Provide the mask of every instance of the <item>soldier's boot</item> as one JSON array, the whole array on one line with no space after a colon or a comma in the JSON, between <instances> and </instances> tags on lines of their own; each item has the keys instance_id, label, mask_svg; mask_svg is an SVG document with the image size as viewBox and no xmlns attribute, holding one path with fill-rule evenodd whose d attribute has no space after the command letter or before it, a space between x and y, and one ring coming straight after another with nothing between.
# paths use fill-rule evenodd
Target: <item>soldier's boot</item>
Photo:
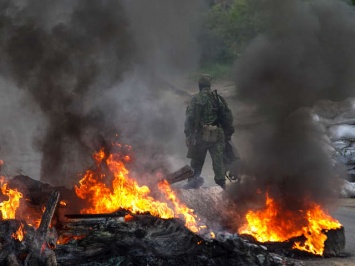
<instances>
[{"instance_id":1,"label":"soldier's boot","mask_svg":"<svg viewBox=\"0 0 355 266\"><path fill-rule=\"evenodd\" d=\"M197 177L193 177L188 179L188 183L183 186L182 188L185 189L196 189L200 188L203 184L204 183L204 179L202 177L198 176Z\"/></svg>"},{"instance_id":2,"label":"soldier's boot","mask_svg":"<svg viewBox=\"0 0 355 266\"><path fill-rule=\"evenodd\" d=\"M215 183L220 186L223 190L226 190L226 187L225 180L215 180Z\"/></svg>"}]
</instances>

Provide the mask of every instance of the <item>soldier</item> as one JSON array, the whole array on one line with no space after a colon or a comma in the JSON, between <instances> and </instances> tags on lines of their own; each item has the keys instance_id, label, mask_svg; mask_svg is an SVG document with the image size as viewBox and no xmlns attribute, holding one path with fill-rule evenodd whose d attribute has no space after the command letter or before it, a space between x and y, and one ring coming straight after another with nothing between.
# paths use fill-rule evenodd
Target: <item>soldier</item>
<instances>
[{"instance_id":1,"label":"soldier","mask_svg":"<svg viewBox=\"0 0 355 266\"><path fill-rule=\"evenodd\" d=\"M211 155L214 174L214 181L225 190L225 166L223 161L225 145L225 141L230 139L234 131L232 114L224 98L211 89L211 84L212 78L208 75L202 75L198 81L199 89L199 93L193 97L186 111L185 129L184 131L186 138L186 144L189 149L187 157L192 159L190 165L194 171L194 175L183 188L199 188L203 183L203 178L200 176L207 152Z\"/></svg>"}]
</instances>

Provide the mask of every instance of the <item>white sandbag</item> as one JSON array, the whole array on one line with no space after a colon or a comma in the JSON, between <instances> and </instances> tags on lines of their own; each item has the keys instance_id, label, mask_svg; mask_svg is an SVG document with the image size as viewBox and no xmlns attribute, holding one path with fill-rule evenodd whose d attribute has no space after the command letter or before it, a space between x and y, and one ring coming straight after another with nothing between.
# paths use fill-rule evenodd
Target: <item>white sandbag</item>
<instances>
[{"instance_id":1,"label":"white sandbag","mask_svg":"<svg viewBox=\"0 0 355 266\"><path fill-rule=\"evenodd\" d=\"M351 140L355 140L355 125L336 125L338 126L333 126L329 128L328 132L329 136L333 141L336 140L345 140L343 139Z\"/></svg>"},{"instance_id":2,"label":"white sandbag","mask_svg":"<svg viewBox=\"0 0 355 266\"><path fill-rule=\"evenodd\" d=\"M351 161L343 156L338 152L336 152L334 156L334 157L336 160L337 161L345 165L350 165L351 163Z\"/></svg>"},{"instance_id":3,"label":"white sandbag","mask_svg":"<svg viewBox=\"0 0 355 266\"><path fill-rule=\"evenodd\" d=\"M333 142L332 141L332 145L335 149L340 150L350 146L352 144L351 141L347 140L337 140Z\"/></svg>"},{"instance_id":4,"label":"white sandbag","mask_svg":"<svg viewBox=\"0 0 355 266\"><path fill-rule=\"evenodd\" d=\"M355 196L355 183L347 181L348 180L344 180L344 184L342 188L341 195L343 197L350 198L354 198Z\"/></svg>"},{"instance_id":5,"label":"white sandbag","mask_svg":"<svg viewBox=\"0 0 355 266\"><path fill-rule=\"evenodd\" d=\"M350 160L355 159L355 148L353 147L348 147L341 149L339 153L346 158Z\"/></svg>"}]
</instances>

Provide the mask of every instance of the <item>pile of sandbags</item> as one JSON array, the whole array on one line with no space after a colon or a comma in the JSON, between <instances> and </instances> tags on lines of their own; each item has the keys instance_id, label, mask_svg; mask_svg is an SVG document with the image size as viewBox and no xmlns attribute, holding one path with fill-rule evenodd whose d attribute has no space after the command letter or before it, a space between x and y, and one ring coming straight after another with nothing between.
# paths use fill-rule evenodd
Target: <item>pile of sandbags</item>
<instances>
[{"instance_id":1,"label":"pile of sandbags","mask_svg":"<svg viewBox=\"0 0 355 266\"><path fill-rule=\"evenodd\" d=\"M339 102L334 102L326 100L319 101L314 105L313 110L316 116L315 120L322 124L333 148L334 148L332 156L336 161L345 167L348 174L344 183L342 192L342 196L349 197L355 197L355 123L355 99L349 99Z\"/></svg>"}]
</instances>

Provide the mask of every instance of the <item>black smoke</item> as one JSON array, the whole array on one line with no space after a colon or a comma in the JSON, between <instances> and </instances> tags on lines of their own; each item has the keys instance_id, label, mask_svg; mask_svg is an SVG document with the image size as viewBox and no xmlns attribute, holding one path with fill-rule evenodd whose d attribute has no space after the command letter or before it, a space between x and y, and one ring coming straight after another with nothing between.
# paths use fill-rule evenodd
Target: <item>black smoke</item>
<instances>
[{"instance_id":1,"label":"black smoke","mask_svg":"<svg viewBox=\"0 0 355 266\"><path fill-rule=\"evenodd\" d=\"M197 13L202 12L202 1L195 1L189 5L187 0L175 5L172 1L159 1L148 5L143 0L138 2L109 0L97 1L93 0L59 1L32 0L16 1L0 0L0 73L2 77L12 81L19 88L27 92L27 101L39 107L45 118L33 145L42 153L41 172L41 180L58 185L72 183L73 174L82 171L90 162L91 153L102 146L109 146L112 141L120 141L130 144L151 161L156 156L163 166L165 164L157 153L163 154L162 141L166 143L176 130L173 112L162 99L161 79L180 75L190 66L194 66L198 60L197 46L194 41L198 18ZM140 165L145 165L143 158Z\"/></svg>"},{"instance_id":2,"label":"black smoke","mask_svg":"<svg viewBox=\"0 0 355 266\"><path fill-rule=\"evenodd\" d=\"M328 0L303 1L297 0L284 1L280 0L264 0L257 3L259 18L263 21L262 33L254 39L236 65L236 78L237 92L240 99L257 106L259 116L264 120L256 129L250 144L251 153L247 162L249 174L254 175L260 188L271 193L273 197L280 197L289 209L294 202L294 207L301 208L305 198L322 204L332 199L338 192L337 178L340 174L326 150L329 143L322 127L313 121L312 107L318 99L327 99L335 101L354 96L355 82L355 10L348 2Z\"/></svg>"}]
</instances>

